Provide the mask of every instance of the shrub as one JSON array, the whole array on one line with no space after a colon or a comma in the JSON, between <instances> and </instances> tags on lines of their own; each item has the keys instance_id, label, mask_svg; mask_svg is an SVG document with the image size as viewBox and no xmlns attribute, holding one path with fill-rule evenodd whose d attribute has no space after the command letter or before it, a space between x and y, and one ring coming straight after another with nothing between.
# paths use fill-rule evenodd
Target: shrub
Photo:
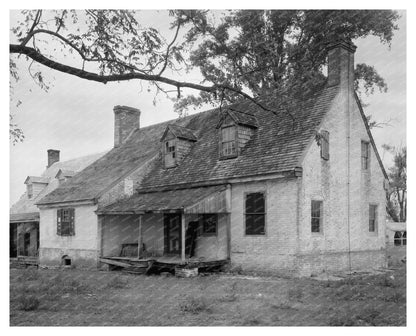
<instances>
[{"instance_id":1,"label":"shrub","mask_svg":"<svg viewBox=\"0 0 416 336\"><path fill-rule=\"evenodd\" d=\"M206 312L210 312L210 309L205 298L199 297L201 298L187 297L184 301L180 303L180 308L182 312L184 312L194 314L198 314L205 311Z\"/></svg>"},{"instance_id":2,"label":"shrub","mask_svg":"<svg viewBox=\"0 0 416 336\"><path fill-rule=\"evenodd\" d=\"M18 300L20 310L29 311L33 311L38 309L40 304L40 302L38 298L36 296L32 295L21 295Z\"/></svg>"}]
</instances>

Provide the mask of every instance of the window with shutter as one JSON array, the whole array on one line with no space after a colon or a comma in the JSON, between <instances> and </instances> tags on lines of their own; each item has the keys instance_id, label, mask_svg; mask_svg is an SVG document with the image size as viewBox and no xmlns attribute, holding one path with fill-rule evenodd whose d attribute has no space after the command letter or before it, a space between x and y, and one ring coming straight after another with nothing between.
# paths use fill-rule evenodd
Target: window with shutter
<instances>
[{"instance_id":1,"label":"window with shutter","mask_svg":"<svg viewBox=\"0 0 416 336\"><path fill-rule=\"evenodd\" d=\"M257 192L253 193L246 194L245 205L245 222L246 226L245 230L247 235L265 235L265 220L266 214L265 201L265 197L264 193Z\"/></svg>"},{"instance_id":2,"label":"window with shutter","mask_svg":"<svg viewBox=\"0 0 416 336\"><path fill-rule=\"evenodd\" d=\"M61 236L71 236L75 235L75 229L74 225L75 215L75 209L71 208L67 208L63 209L58 209L57 212L57 234Z\"/></svg>"},{"instance_id":3,"label":"window with shutter","mask_svg":"<svg viewBox=\"0 0 416 336\"><path fill-rule=\"evenodd\" d=\"M237 155L237 145L236 126L232 125L234 126L228 126L221 128L221 132L220 153L221 157L226 158L236 157Z\"/></svg>"},{"instance_id":4,"label":"window with shutter","mask_svg":"<svg viewBox=\"0 0 416 336\"><path fill-rule=\"evenodd\" d=\"M327 131L321 131L321 157L326 160L329 160L329 132Z\"/></svg>"}]
</instances>

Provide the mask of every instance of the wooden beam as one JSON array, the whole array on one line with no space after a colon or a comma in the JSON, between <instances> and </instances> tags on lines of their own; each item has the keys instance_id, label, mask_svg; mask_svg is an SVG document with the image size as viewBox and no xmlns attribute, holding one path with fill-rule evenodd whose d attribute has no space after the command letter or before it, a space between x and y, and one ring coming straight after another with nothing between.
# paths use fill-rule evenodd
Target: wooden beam
<instances>
[{"instance_id":1,"label":"wooden beam","mask_svg":"<svg viewBox=\"0 0 416 336\"><path fill-rule=\"evenodd\" d=\"M142 244L142 238L143 240L142 233L142 215L139 215L139 226L138 243L138 258L142 257L140 252L143 245Z\"/></svg>"},{"instance_id":2,"label":"wooden beam","mask_svg":"<svg viewBox=\"0 0 416 336\"><path fill-rule=\"evenodd\" d=\"M185 261L185 215L183 212L181 215L181 260L183 264Z\"/></svg>"}]
</instances>

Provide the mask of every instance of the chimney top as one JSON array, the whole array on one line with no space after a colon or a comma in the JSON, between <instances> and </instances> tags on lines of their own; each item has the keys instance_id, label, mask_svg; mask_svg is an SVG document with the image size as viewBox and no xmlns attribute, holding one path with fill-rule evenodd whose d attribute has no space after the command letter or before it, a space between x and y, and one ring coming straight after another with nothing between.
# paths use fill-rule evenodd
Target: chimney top
<instances>
[{"instance_id":1,"label":"chimney top","mask_svg":"<svg viewBox=\"0 0 416 336\"><path fill-rule=\"evenodd\" d=\"M135 129L140 129L140 116L141 112L139 109L127 106L118 105L113 107L114 115L114 147L118 147L128 139Z\"/></svg>"},{"instance_id":2,"label":"chimney top","mask_svg":"<svg viewBox=\"0 0 416 336\"><path fill-rule=\"evenodd\" d=\"M340 38L336 40L328 43L326 48L328 53L331 49L333 49L339 47L343 48L351 52L351 53L355 53L357 46L352 43L351 39L344 38Z\"/></svg>"},{"instance_id":3,"label":"chimney top","mask_svg":"<svg viewBox=\"0 0 416 336\"><path fill-rule=\"evenodd\" d=\"M50 149L48 149L47 152L48 159L48 163L47 168L48 168L53 164L60 161L60 150Z\"/></svg>"}]
</instances>

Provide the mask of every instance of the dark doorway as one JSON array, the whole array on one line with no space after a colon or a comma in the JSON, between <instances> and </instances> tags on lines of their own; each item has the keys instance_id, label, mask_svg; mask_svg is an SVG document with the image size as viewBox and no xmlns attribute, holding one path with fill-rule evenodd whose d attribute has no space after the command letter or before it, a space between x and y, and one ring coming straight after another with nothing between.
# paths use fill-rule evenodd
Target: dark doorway
<instances>
[{"instance_id":1,"label":"dark doorway","mask_svg":"<svg viewBox=\"0 0 416 336\"><path fill-rule=\"evenodd\" d=\"M188 227L186 231L185 244L185 252L187 256L191 257L195 256L195 252L197 237L198 223L200 222L196 221L191 221L193 222L189 222Z\"/></svg>"},{"instance_id":2,"label":"dark doorway","mask_svg":"<svg viewBox=\"0 0 416 336\"><path fill-rule=\"evenodd\" d=\"M10 224L10 258L16 258L17 256L17 224Z\"/></svg>"},{"instance_id":3,"label":"dark doorway","mask_svg":"<svg viewBox=\"0 0 416 336\"><path fill-rule=\"evenodd\" d=\"M23 255L25 256L29 256L29 252L30 246L31 236L30 232L26 232L25 234L24 232L24 238L23 236L24 242Z\"/></svg>"},{"instance_id":4,"label":"dark doorway","mask_svg":"<svg viewBox=\"0 0 416 336\"><path fill-rule=\"evenodd\" d=\"M181 214L164 214L164 254L181 254Z\"/></svg>"}]
</instances>

